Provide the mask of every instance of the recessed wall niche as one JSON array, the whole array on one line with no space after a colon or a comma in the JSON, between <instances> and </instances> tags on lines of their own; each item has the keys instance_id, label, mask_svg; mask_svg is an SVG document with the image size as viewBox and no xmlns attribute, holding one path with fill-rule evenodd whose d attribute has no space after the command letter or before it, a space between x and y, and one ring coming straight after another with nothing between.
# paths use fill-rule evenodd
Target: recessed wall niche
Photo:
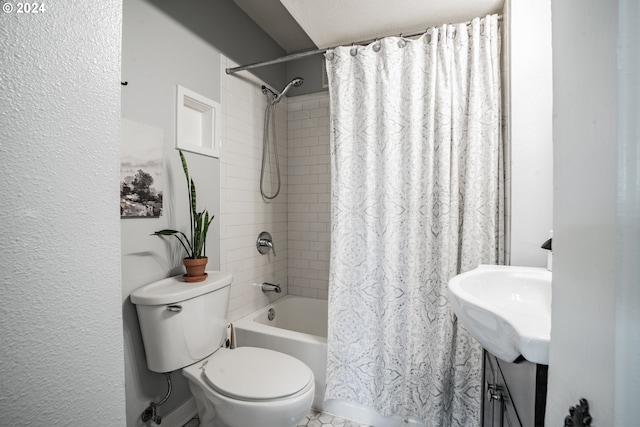
<instances>
[{"instance_id":1,"label":"recessed wall niche","mask_svg":"<svg viewBox=\"0 0 640 427\"><path fill-rule=\"evenodd\" d=\"M177 118L177 126L176 145L178 149L191 152L219 158L219 120L221 112L220 108L220 104L204 96L179 85L177 85L177 100L176 104Z\"/></svg>"}]
</instances>

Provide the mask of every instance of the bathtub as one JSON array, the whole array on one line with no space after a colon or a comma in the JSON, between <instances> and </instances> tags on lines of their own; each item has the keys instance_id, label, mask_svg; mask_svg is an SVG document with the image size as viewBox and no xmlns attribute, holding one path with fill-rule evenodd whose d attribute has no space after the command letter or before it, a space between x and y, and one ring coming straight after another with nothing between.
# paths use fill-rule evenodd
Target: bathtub
<instances>
[{"instance_id":1,"label":"bathtub","mask_svg":"<svg viewBox=\"0 0 640 427\"><path fill-rule=\"evenodd\" d=\"M316 299L294 296L286 296L263 308L233 323L237 346L252 346L270 349L291 355L302 361L312 369L315 379L315 393L313 407L318 410L322 410L324 398L327 348L327 301ZM272 321L268 319L271 308L276 313Z\"/></svg>"},{"instance_id":2,"label":"bathtub","mask_svg":"<svg viewBox=\"0 0 640 427\"><path fill-rule=\"evenodd\" d=\"M315 378L315 392L313 408L328 413L369 426L402 427L427 427L421 422L412 418L405 420L398 416L383 416L374 410L343 400L324 400L327 350L327 301L295 296L286 296L271 304L233 323L236 336L236 346L252 346L270 349L291 355L306 363L313 371ZM268 319L270 309L274 310L275 316L272 321Z\"/></svg>"}]
</instances>

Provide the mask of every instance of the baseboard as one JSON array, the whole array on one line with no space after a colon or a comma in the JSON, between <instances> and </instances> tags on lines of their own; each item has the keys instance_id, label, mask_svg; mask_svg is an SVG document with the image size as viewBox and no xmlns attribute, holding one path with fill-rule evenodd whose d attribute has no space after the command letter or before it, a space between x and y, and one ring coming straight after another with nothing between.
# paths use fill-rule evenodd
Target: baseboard
<instances>
[{"instance_id":1,"label":"baseboard","mask_svg":"<svg viewBox=\"0 0 640 427\"><path fill-rule=\"evenodd\" d=\"M165 416L162 416L161 424L159 425L152 423L151 424L152 427L158 426L159 427L181 427L184 425L196 415L197 415L197 409L194 397L192 397L181 405L169 413Z\"/></svg>"}]
</instances>

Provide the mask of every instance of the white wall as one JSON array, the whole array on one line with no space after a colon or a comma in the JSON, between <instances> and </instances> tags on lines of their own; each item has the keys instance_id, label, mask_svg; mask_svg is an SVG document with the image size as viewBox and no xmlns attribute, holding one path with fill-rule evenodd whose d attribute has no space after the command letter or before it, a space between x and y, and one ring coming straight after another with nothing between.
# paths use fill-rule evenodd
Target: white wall
<instances>
[{"instance_id":1,"label":"white wall","mask_svg":"<svg viewBox=\"0 0 640 427\"><path fill-rule=\"evenodd\" d=\"M552 223L553 207L552 77L551 28L551 15L550 0L507 0L510 15L504 20L510 25L509 44L511 107L511 231L510 256L512 265L545 266L548 253L539 247L549 236L549 230L553 229Z\"/></svg>"},{"instance_id":2,"label":"white wall","mask_svg":"<svg viewBox=\"0 0 640 427\"><path fill-rule=\"evenodd\" d=\"M139 416L151 401L159 401L164 395L167 388L164 376L148 370L135 308L129 299L130 293L143 285L169 276L183 273L182 259L184 251L174 238L165 239L150 235L155 231L167 228L187 231L189 222L188 198L185 179L176 146L176 85L178 84L215 101L220 101L219 77L220 67L219 52L154 6L143 0L128 0L124 2L123 19L122 78L129 84L122 87L122 116L127 119L160 129L163 134L163 148L165 179L163 215L159 218L125 218L121 220L122 262L122 308L124 320L124 341L127 404L127 423L131 426L140 425ZM220 198L219 159L185 152L190 173L197 187L198 209L206 209L215 217L209 232L207 250L209 261L207 269L219 270ZM191 397L186 380L179 372L172 375L173 385L172 397L158 410L162 417Z\"/></svg>"},{"instance_id":3,"label":"white wall","mask_svg":"<svg viewBox=\"0 0 640 427\"><path fill-rule=\"evenodd\" d=\"M617 271L617 226L618 124L618 2L585 2L578 0L553 2L554 137L555 179L554 206L554 265L552 323L546 425L559 425L570 407L577 404L581 397L589 401L594 425L614 425L614 403L617 398L637 402L637 396L615 396L615 380L616 295ZM638 274L632 278L637 289Z\"/></svg>"},{"instance_id":4,"label":"white wall","mask_svg":"<svg viewBox=\"0 0 640 427\"><path fill-rule=\"evenodd\" d=\"M198 19L201 14L191 10L179 13L171 2L131 0L124 3L123 33L122 78L130 83L123 89L122 114L124 118L161 129L164 135L164 158L167 177L164 198L164 214L158 219L122 219L123 304L128 425L140 425L139 417L150 401L159 400L167 390L164 376L148 371L135 308L127 298L132 291L148 283L168 276L182 273L181 252L175 242L165 243L159 238L148 235L163 228L184 229L188 219L186 186L175 145L175 85L179 84L220 103L223 110L220 159L185 153L198 190L198 204L216 215L208 239L209 269L220 269L233 274L229 312L232 321L263 306L287 292L287 193L286 102L279 103L277 126L282 176L282 192L272 203L265 203L259 195L259 183L263 122L266 100L260 89L263 83L247 72L228 77L223 69L231 66L217 48L218 44L232 51L233 41L216 39L217 34L236 30L228 26L238 22L237 7L230 0L201 6L216 9L216 29L205 34L197 30L204 28ZM186 381L180 373L174 373L172 397L158 410L162 416L180 407L191 396ZM258 233L264 230L271 232L277 251L277 257L258 254L255 244ZM254 284L265 281L283 284L284 293L266 295ZM244 41L238 40L236 50L245 49L247 34ZM241 20L245 25L256 25ZM274 43L264 39L261 43Z\"/></svg>"},{"instance_id":5,"label":"white wall","mask_svg":"<svg viewBox=\"0 0 640 427\"><path fill-rule=\"evenodd\" d=\"M0 232L2 236L0 282L0 328L2 332L0 405L1 423L7 425L61 426L107 424L117 426L125 425L125 412L122 332L118 194L120 97L121 1L109 0L87 6L84 1L44 3L46 10L38 15L0 13L0 79L2 86L0 93L0 150L2 161L0 172ZM18 4L3 1L4 6Z\"/></svg>"},{"instance_id":6,"label":"white wall","mask_svg":"<svg viewBox=\"0 0 640 427\"><path fill-rule=\"evenodd\" d=\"M637 119L640 115L640 26L640 4L635 0L619 0L618 76L619 102L618 133L618 157L617 248L616 335L614 421L616 426L631 425L637 421L637 398L640 394L640 335L637 327L640 323L640 278L640 222L640 161L640 124Z\"/></svg>"}]
</instances>

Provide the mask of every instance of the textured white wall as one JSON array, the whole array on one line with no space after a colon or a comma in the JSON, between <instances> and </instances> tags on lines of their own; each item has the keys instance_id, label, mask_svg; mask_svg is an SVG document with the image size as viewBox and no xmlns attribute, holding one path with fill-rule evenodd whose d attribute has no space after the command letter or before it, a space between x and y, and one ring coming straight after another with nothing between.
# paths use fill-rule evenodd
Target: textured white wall
<instances>
[{"instance_id":1,"label":"textured white wall","mask_svg":"<svg viewBox=\"0 0 640 427\"><path fill-rule=\"evenodd\" d=\"M539 247L548 238L549 230L553 229L553 153L552 130L552 97L551 9L549 0L509 0L510 22L511 107L511 265L545 266L548 253Z\"/></svg>"},{"instance_id":2,"label":"textured white wall","mask_svg":"<svg viewBox=\"0 0 640 427\"><path fill-rule=\"evenodd\" d=\"M71 0L66 2L45 2L46 11L39 14L0 13L0 128L0 151L2 166L0 170L0 232L2 236L0 280L0 328L2 332L0 406L1 424L11 426L125 425L125 415L122 331L118 189L119 158L121 1L109 0L90 4Z\"/></svg>"}]
</instances>

